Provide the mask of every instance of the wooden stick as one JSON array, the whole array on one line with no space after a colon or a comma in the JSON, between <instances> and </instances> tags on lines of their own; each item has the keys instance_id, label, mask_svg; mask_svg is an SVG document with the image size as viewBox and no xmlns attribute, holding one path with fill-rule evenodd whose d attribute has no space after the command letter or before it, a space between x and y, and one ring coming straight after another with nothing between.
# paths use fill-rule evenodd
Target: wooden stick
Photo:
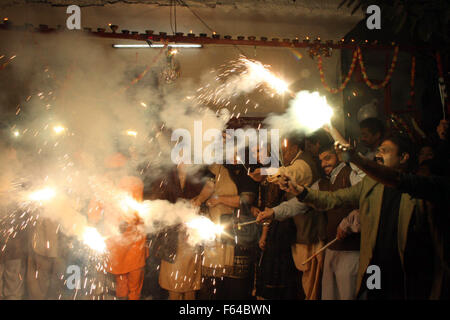
<instances>
[{"instance_id":1,"label":"wooden stick","mask_svg":"<svg viewBox=\"0 0 450 320\"><path fill-rule=\"evenodd\" d=\"M242 223L238 223L238 225L239 227L255 223L257 222L257 220L253 220L251 221L250 221Z\"/></svg>"},{"instance_id":2,"label":"wooden stick","mask_svg":"<svg viewBox=\"0 0 450 320\"><path fill-rule=\"evenodd\" d=\"M302 263L302 265L306 264L308 262L318 255L320 253L330 246L339 239L336 236L336 238L328 243L320 249L310 257Z\"/></svg>"}]
</instances>

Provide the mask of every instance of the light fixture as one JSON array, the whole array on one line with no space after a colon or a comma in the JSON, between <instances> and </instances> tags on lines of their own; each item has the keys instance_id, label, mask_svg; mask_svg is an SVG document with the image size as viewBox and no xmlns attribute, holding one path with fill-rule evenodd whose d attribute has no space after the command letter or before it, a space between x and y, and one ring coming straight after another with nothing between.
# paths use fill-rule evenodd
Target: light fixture
<instances>
[{"instance_id":1,"label":"light fixture","mask_svg":"<svg viewBox=\"0 0 450 320\"><path fill-rule=\"evenodd\" d=\"M151 43L143 44L113 44L112 47L115 48L135 48L133 49L140 48L162 48L166 45L162 44L154 44L149 41L147 41ZM201 48L204 47L200 44L168 44L167 46L170 48Z\"/></svg>"}]
</instances>

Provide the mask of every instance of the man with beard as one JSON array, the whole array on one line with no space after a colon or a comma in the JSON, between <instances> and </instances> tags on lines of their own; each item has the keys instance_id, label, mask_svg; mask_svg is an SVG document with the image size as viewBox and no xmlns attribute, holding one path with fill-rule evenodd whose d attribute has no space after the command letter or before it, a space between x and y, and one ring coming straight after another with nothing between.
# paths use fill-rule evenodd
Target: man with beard
<instances>
[{"instance_id":1,"label":"man with beard","mask_svg":"<svg viewBox=\"0 0 450 320\"><path fill-rule=\"evenodd\" d=\"M339 240L332 245L326 250L325 255L322 280L322 300L351 300L356 298L355 293L356 279L358 267L359 255L359 219L357 210L357 206L343 206L345 207L328 210L325 214L326 224L321 230L322 236L320 236L328 241L333 240L337 235ZM333 191L351 186L360 182L363 176L360 171L343 162L339 161L333 145L329 144L321 148L318 153L322 168L326 176L316 181L311 187L312 190ZM265 211L268 215L272 215L277 220L283 220L298 214L316 214L309 207L302 203L296 198L292 198L291 200L271 209Z\"/></svg>"},{"instance_id":2,"label":"man with beard","mask_svg":"<svg viewBox=\"0 0 450 320\"><path fill-rule=\"evenodd\" d=\"M432 293L434 249L432 244L428 220L423 205L423 200L412 197L396 188L386 186L367 176L361 182L354 186L332 192L317 191L307 187L300 186L290 181L286 181L285 188L296 195L299 200L311 205L320 210L329 210L347 205L359 205L361 229L361 235L360 258L356 290L362 298L387 300L406 299L425 299L430 298ZM408 171L411 161L411 146L407 140L399 136L395 136L384 140L376 154L376 159L379 164L404 172ZM370 265L377 265L381 273L381 284L370 291L367 270ZM258 218L261 222L268 213L262 212Z\"/></svg>"},{"instance_id":3,"label":"man with beard","mask_svg":"<svg viewBox=\"0 0 450 320\"><path fill-rule=\"evenodd\" d=\"M320 285L322 273L323 259L323 255L318 256L305 265L301 265L305 257L314 252L323 245L324 236L320 231L325 222L322 216L317 215L308 211L309 212L298 211L292 215L296 228L296 238L295 242L291 247L292 255L297 269L302 272L301 279L302 288L305 296L305 300L316 300L320 298ZM287 176L298 184L309 185L316 181L321 175L317 158L318 153L320 148L331 143L331 137L322 129L320 129L305 137L304 149L301 145L302 143L300 137L293 136L289 138L283 148L283 163L286 165L279 168L276 174L267 178L267 182L279 183L279 177L283 176ZM295 198L294 194L286 193L285 197L286 201Z\"/></svg>"}]
</instances>

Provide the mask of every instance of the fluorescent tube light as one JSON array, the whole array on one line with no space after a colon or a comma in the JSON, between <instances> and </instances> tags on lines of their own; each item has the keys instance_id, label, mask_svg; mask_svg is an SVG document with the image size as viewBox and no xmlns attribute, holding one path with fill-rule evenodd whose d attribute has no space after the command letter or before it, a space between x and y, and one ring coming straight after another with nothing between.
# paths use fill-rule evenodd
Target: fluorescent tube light
<instances>
[{"instance_id":1,"label":"fluorescent tube light","mask_svg":"<svg viewBox=\"0 0 450 320\"><path fill-rule=\"evenodd\" d=\"M165 44L150 44L152 45L144 44L113 44L113 48L150 48L148 47L155 48L163 48ZM169 44L168 47L171 48L202 48L202 44Z\"/></svg>"}]
</instances>

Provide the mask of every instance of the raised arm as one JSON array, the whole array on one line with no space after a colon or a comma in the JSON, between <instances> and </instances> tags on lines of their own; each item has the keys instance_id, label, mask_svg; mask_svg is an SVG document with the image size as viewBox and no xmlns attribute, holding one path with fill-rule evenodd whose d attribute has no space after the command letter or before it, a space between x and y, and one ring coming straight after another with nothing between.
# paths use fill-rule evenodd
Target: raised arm
<instances>
[{"instance_id":1,"label":"raised arm","mask_svg":"<svg viewBox=\"0 0 450 320\"><path fill-rule=\"evenodd\" d=\"M345 152L344 157L346 157L363 171L371 178L387 186L398 188L401 192L409 194L414 197L426 200L442 202L443 201L448 201L450 194L450 183L448 178L436 176L422 176L400 172L398 170L381 165L373 161L368 160L362 157L351 149L337 144L337 149L344 150Z\"/></svg>"}]
</instances>

